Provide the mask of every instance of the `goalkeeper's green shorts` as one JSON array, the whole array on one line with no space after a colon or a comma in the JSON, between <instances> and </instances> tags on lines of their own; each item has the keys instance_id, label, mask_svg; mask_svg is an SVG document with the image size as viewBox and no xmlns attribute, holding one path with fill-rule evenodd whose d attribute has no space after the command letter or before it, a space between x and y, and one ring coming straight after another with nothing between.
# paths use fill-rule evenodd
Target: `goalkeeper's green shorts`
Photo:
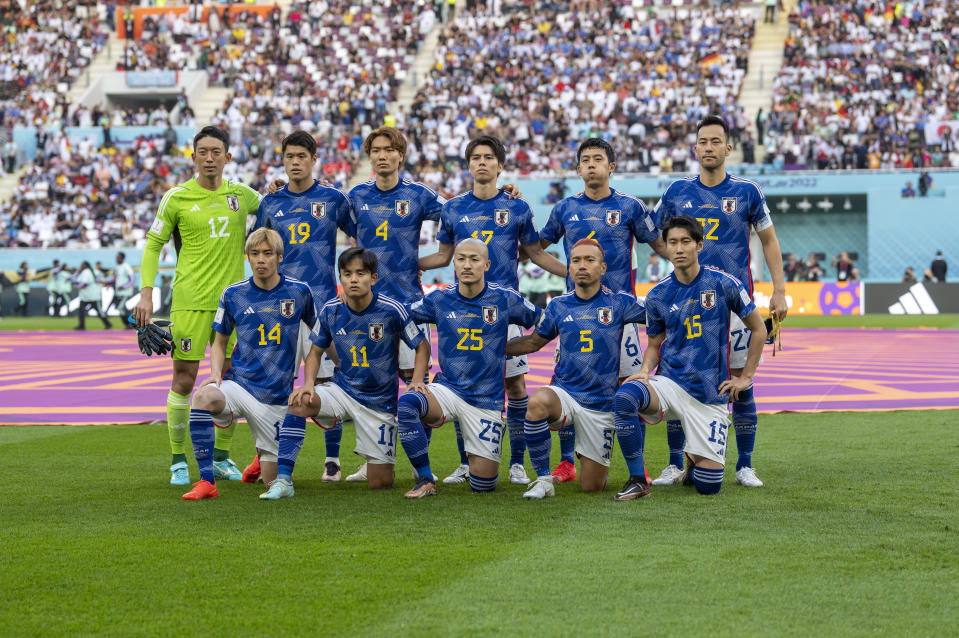
<instances>
[{"instance_id":1,"label":"goalkeeper's green shorts","mask_svg":"<svg viewBox=\"0 0 959 638\"><path fill-rule=\"evenodd\" d=\"M170 318L173 323L170 329L173 338L174 350L171 356L176 360L199 361L205 359L207 345L212 343L217 333L212 328L215 311L208 311L186 310L180 311L172 310ZM235 330L229 340L226 351L228 359L236 343L236 335Z\"/></svg>"}]
</instances>

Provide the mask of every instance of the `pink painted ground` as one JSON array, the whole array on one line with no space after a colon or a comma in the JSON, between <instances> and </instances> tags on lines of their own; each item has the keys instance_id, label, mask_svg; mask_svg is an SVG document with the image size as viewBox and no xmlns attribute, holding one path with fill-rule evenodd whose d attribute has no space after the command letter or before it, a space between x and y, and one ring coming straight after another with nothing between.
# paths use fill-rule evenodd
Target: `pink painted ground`
<instances>
[{"instance_id":1,"label":"pink painted ground","mask_svg":"<svg viewBox=\"0 0 959 638\"><path fill-rule=\"evenodd\" d=\"M755 383L758 408L764 412L795 411L884 410L926 408L959 408L959 331L786 329L784 350L772 358L769 346ZM170 359L146 358L139 354L131 331L77 333L61 332L0 332L0 424L69 424L136 423L164 419L171 364ZM531 358L528 386L532 389L548 382L552 369L552 344ZM201 365L200 380L206 377L209 368Z\"/></svg>"}]
</instances>

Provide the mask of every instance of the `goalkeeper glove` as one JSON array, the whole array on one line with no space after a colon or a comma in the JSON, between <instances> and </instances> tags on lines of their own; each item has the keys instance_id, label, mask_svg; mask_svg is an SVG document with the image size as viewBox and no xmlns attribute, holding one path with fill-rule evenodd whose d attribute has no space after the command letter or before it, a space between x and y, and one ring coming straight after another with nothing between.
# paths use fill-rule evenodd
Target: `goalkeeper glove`
<instances>
[{"instance_id":1,"label":"goalkeeper glove","mask_svg":"<svg viewBox=\"0 0 959 638\"><path fill-rule=\"evenodd\" d=\"M147 356L151 356L155 353L162 356L172 352L174 348L172 334L166 328L173 325L170 321L164 320L154 320L145 328L137 328L137 340L140 351ZM132 316L127 320L131 323L136 324Z\"/></svg>"}]
</instances>

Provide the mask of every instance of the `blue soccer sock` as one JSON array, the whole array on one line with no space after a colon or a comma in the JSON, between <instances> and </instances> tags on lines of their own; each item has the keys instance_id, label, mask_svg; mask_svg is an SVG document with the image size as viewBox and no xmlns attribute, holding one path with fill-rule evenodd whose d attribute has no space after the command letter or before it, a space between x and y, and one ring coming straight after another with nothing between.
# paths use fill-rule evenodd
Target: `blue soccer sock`
<instances>
[{"instance_id":1,"label":"blue soccer sock","mask_svg":"<svg viewBox=\"0 0 959 638\"><path fill-rule=\"evenodd\" d=\"M427 443L428 447L431 442L432 437L434 429L429 427L424 426L424 433L427 440Z\"/></svg>"},{"instance_id":2,"label":"blue soccer sock","mask_svg":"<svg viewBox=\"0 0 959 638\"><path fill-rule=\"evenodd\" d=\"M189 415L189 425L191 440L193 445L195 457L199 467L201 479L211 483L215 483L213 467L213 448L215 436L214 425L210 410L191 409Z\"/></svg>"},{"instance_id":3,"label":"blue soccer sock","mask_svg":"<svg viewBox=\"0 0 959 638\"><path fill-rule=\"evenodd\" d=\"M339 459L340 451L340 445L343 434L343 428L342 423L338 419L336 424L331 428L324 431L324 435L326 451L326 458Z\"/></svg>"},{"instance_id":4,"label":"blue soccer sock","mask_svg":"<svg viewBox=\"0 0 959 638\"><path fill-rule=\"evenodd\" d=\"M491 477L480 477L470 472L468 478L472 492L493 492L498 482L498 475Z\"/></svg>"},{"instance_id":5,"label":"blue soccer sock","mask_svg":"<svg viewBox=\"0 0 959 638\"><path fill-rule=\"evenodd\" d=\"M544 477L550 476L550 469L549 465L551 446L551 436L547 420L543 419L534 421L526 420L524 426L526 443L529 449L530 459L537 476Z\"/></svg>"},{"instance_id":6,"label":"blue soccer sock","mask_svg":"<svg viewBox=\"0 0 959 638\"><path fill-rule=\"evenodd\" d=\"M521 399L508 399L506 414L506 418L510 444L510 465L518 464L523 465L526 447L525 431L525 420L528 401L528 396Z\"/></svg>"},{"instance_id":7,"label":"blue soccer sock","mask_svg":"<svg viewBox=\"0 0 959 638\"><path fill-rule=\"evenodd\" d=\"M669 465L673 465L680 469L684 468L684 448L686 439L682 424L680 420L667 420L666 427L667 441L669 452Z\"/></svg>"},{"instance_id":8,"label":"blue soccer sock","mask_svg":"<svg viewBox=\"0 0 959 638\"><path fill-rule=\"evenodd\" d=\"M645 424L637 414L649 407L651 396L648 388L643 384L637 381L624 383L616 393L614 400L614 424L619 442L631 476L645 476L644 458Z\"/></svg>"},{"instance_id":9,"label":"blue soccer sock","mask_svg":"<svg viewBox=\"0 0 959 638\"><path fill-rule=\"evenodd\" d=\"M292 475L296 460L305 438L305 417L292 415L287 413L281 427L279 436L278 471L278 477L288 481L292 481Z\"/></svg>"},{"instance_id":10,"label":"blue soccer sock","mask_svg":"<svg viewBox=\"0 0 959 638\"><path fill-rule=\"evenodd\" d=\"M569 425L560 429L557 434L560 442L560 455L561 461L566 461L575 465L575 429L573 425Z\"/></svg>"},{"instance_id":11,"label":"blue soccer sock","mask_svg":"<svg viewBox=\"0 0 959 638\"><path fill-rule=\"evenodd\" d=\"M398 428L400 441L407 456L420 478L432 478L432 472L430 466L428 452L428 443L422 419L428 413L428 401L425 395L419 392L408 392L399 398L397 412Z\"/></svg>"},{"instance_id":12,"label":"blue soccer sock","mask_svg":"<svg viewBox=\"0 0 959 638\"><path fill-rule=\"evenodd\" d=\"M745 467L752 467L751 459L755 444L756 432L758 419L752 386L749 389L740 393L738 398L732 405L733 425L735 432L738 454L736 469L737 471Z\"/></svg>"},{"instance_id":13,"label":"blue soccer sock","mask_svg":"<svg viewBox=\"0 0 959 638\"><path fill-rule=\"evenodd\" d=\"M697 465L692 469L691 478L698 493L705 495L712 495L717 494L720 490L723 479L723 468L715 469L707 469Z\"/></svg>"},{"instance_id":14,"label":"blue soccer sock","mask_svg":"<svg viewBox=\"0 0 959 638\"><path fill-rule=\"evenodd\" d=\"M460 465L468 465L468 457L465 451L465 445L459 421L455 420L453 422L456 439L456 443L460 458Z\"/></svg>"}]
</instances>

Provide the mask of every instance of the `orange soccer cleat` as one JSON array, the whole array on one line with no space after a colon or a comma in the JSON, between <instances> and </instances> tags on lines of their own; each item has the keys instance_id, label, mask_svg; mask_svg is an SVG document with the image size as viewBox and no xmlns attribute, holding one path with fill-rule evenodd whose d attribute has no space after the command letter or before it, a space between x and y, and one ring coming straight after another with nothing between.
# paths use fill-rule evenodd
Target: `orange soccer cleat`
<instances>
[{"instance_id":1,"label":"orange soccer cleat","mask_svg":"<svg viewBox=\"0 0 959 638\"><path fill-rule=\"evenodd\" d=\"M253 461L244 469L241 479L243 483L256 483L260 478L261 471L258 456L255 456Z\"/></svg>"},{"instance_id":2,"label":"orange soccer cleat","mask_svg":"<svg viewBox=\"0 0 959 638\"><path fill-rule=\"evenodd\" d=\"M218 495L218 491L216 485L205 480L201 480L193 484L193 489L189 492L183 495L183 500L198 500L210 498L216 498Z\"/></svg>"},{"instance_id":3,"label":"orange soccer cleat","mask_svg":"<svg viewBox=\"0 0 959 638\"><path fill-rule=\"evenodd\" d=\"M575 465L563 459L554 469L551 474L555 483L571 482L577 480L577 474Z\"/></svg>"}]
</instances>

